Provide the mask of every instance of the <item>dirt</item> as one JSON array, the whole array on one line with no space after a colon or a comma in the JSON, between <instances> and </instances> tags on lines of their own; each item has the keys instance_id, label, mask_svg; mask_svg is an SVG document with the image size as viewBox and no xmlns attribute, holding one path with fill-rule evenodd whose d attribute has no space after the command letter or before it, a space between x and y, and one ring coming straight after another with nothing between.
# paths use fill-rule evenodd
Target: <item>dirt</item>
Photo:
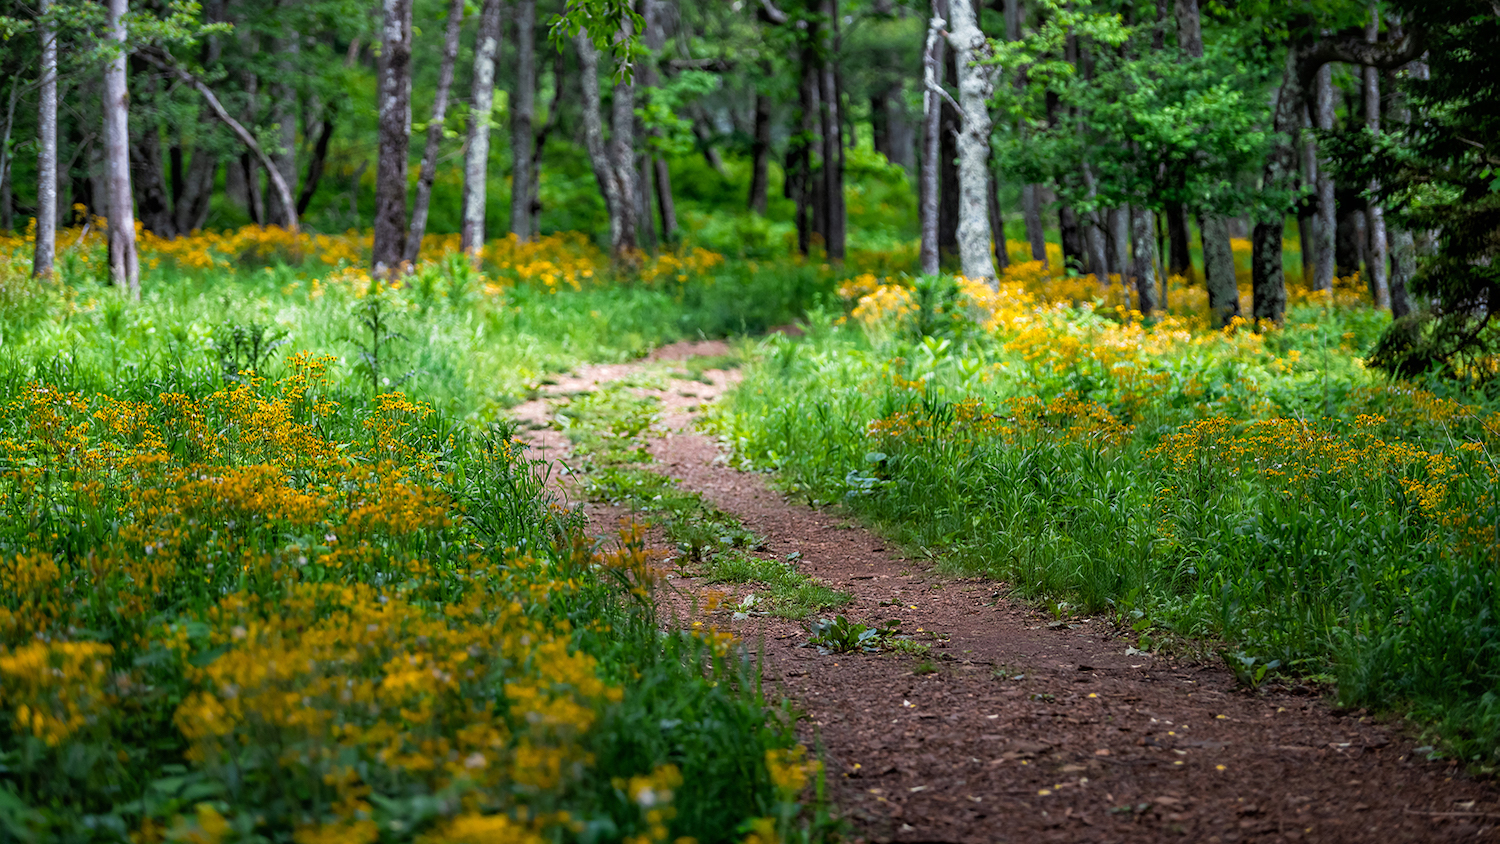
<instances>
[{"instance_id":1,"label":"dirt","mask_svg":"<svg viewBox=\"0 0 1500 844\"><path fill-rule=\"evenodd\" d=\"M763 651L767 691L791 697L805 713L804 736L825 758L830 791L856 842L1069 841L1327 842L1500 841L1500 790L1493 781L1469 777L1452 761L1432 761L1400 721L1337 709L1319 690L1298 686L1245 689L1221 663L1142 653L1105 618L1056 620L1008 598L1005 583L940 575L844 515L791 502L768 486L766 476L731 469L717 445L694 428L693 418L736 380L736 372L708 370L704 382L672 381L665 390L641 390L662 398L664 414L651 443L656 470L678 479L766 539L761 553L794 560L803 571L853 595L843 614L869 625L896 619L929 653L822 654L808 646L805 624L761 616L734 621L729 608L714 612L712 622ZM546 389L554 397L638 373L643 364L588 367ZM668 579L660 600L675 618L694 612L707 585L680 575ZM600 535L614 531L620 510L587 505ZM550 418L548 395L516 410L535 425ZM723 354L721 348L685 344L656 360ZM557 457L566 451L555 431L535 430L534 444Z\"/></svg>"}]
</instances>

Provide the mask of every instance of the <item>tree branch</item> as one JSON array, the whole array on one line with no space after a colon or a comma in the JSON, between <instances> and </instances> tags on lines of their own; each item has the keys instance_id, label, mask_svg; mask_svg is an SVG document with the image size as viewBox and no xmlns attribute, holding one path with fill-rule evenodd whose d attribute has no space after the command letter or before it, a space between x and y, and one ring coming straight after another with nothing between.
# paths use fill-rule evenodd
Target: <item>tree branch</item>
<instances>
[{"instance_id":1,"label":"tree branch","mask_svg":"<svg viewBox=\"0 0 1500 844\"><path fill-rule=\"evenodd\" d=\"M787 14L775 6L771 0L760 0L760 14L767 22L778 25L782 25L787 23L789 19Z\"/></svg>"},{"instance_id":2,"label":"tree branch","mask_svg":"<svg viewBox=\"0 0 1500 844\"><path fill-rule=\"evenodd\" d=\"M290 188L280 171L249 131L231 116L206 83L188 71L171 63L169 59L145 50L136 52L145 61L174 76L198 91L216 117L228 127L256 158L267 173L288 217L287 230L294 232L299 230L297 207Z\"/></svg>"}]
</instances>

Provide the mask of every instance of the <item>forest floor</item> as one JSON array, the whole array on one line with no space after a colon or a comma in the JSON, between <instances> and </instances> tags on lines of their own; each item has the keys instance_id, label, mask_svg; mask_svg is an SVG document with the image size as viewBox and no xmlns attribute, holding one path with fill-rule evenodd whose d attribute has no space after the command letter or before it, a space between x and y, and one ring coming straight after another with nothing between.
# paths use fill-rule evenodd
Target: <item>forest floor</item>
<instances>
[{"instance_id":1,"label":"forest floor","mask_svg":"<svg viewBox=\"0 0 1500 844\"><path fill-rule=\"evenodd\" d=\"M661 419L649 430L650 469L675 479L758 535L752 556L793 563L802 572L852 596L837 612L872 626L896 620L911 645L902 652L824 654L809 645L808 623L738 609L755 584L712 584L679 561L657 594L665 617L683 625L697 620L731 632L761 652L767 697L788 696L804 714L802 738L824 758L830 795L854 842L1121 841L1257 841L1380 842L1500 840L1500 786L1467 776L1452 760L1433 760L1401 721L1335 707L1323 688L1271 683L1249 690L1207 649L1180 648L1174 653L1139 653L1132 637L1105 618L1058 619L1009 598L1006 583L938 574L931 560L916 560L844 514L788 501L759 474L732 469L717 443L697 429L693 420L737 380L734 370L706 369L691 379L632 388L660 401ZM715 357L729 351L721 342L668 346L641 363L587 366L546 386L538 399L514 408L537 455L568 462L568 439L550 423L559 405L611 382L666 371L694 356ZM587 502L593 533L609 538L629 510L601 502ZM647 537L670 568L677 551L656 528ZM711 589L732 594L711 613L704 610ZM575 499L584 494L574 478L561 476L559 485Z\"/></svg>"}]
</instances>

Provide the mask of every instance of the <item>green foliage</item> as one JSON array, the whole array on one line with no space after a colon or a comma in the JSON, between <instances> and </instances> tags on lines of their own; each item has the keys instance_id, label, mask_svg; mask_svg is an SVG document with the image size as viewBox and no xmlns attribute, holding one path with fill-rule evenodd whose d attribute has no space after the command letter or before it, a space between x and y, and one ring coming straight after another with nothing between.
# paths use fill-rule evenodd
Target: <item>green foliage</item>
<instances>
[{"instance_id":1,"label":"green foliage","mask_svg":"<svg viewBox=\"0 0 1500 844\"><path fill-rule=\"evenodd\" d=\"M809 625L810 638L807 643L825 654L833 653L842 654L857 652L874 653L879 652L887 639L895 635L899 629L899 621L893 621L884 626L874 627L851 621L840 613L832 619L822 618Z\"/></svg>"},{"instance_id":2,"label":"green foliage","mask_svg":"<svg viewBox=\"0 0 1500 844\"><path fill-rule=\"evenodd\" d=\"M1382 328L1358 313L1303 307L1259 346L1203 340L1126 363L1095 368L1086 350L1070 363L1031 362L1039 348L1071 342L1054 335L970 334L962 341L823 328L799 343L771 338L713 422L746 466L779 469L781 482L814 500L842 504L944 568L1006 580L1024 598L1062 600L1082 611L1118 613L1173 636L1227 641L1251 685L1263 681L1273 662L1292 673L1336 675L1343 700L1406 709L1438 723L1452 753L1485 766L1500 763L1500 726L1491 697L1500 672L1494 634L1500 614L1500 582L1493 564L1496 530L1492 461L1497 416L1412 389L1379 385L1350 358ZM1068 330L1118 354L1124 340L1101 315L1079 308L1068 314Z\"/></svg>"}]
</instances>

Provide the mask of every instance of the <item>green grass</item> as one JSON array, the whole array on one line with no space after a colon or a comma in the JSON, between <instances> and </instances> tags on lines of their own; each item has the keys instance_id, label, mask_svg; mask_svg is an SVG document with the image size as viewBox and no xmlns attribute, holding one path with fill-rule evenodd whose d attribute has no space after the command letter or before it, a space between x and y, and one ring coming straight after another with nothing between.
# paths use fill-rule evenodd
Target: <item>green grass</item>
<instances>
[{"instance_id":1,"label":"green grass","mask_svg":"<svg viewBox=\"0 0 1500 844\"><path fill-rule=\"evenodd\" d=\"M1440 396L1374 379L1355 360L1382 325L1371 312L1300 308L1289 314L1288 328L1259 340L1206 340L1126 359L1127 365L1098 365L1089 350L1111 331L1109 321L1085 308L1054 313L1044 336L986 335L958 313L868 333L824 319L800 343L773 337L710 421L746 467L776 469L781 485L811 501L843 505L946 570L1002 578L1021 597L1047 602L1054 611L1104 613L1155 637L1220 642L1232 664L1245 658L1302 675L1333 675L1345 702L1410 711L1440 738L1444 751L1481 766L1500 766L1500 574L1495 564L1500 527L1495 462L1500 423L1478 396L1471 411L1455 412ZM1066 348L1076 335L1083 351L1055 366L1037 362L1034 350ZM1061 402L1055 411L1014 404L1017 399ZM1228 420L1217 432L1192 427L1210 417ZM1114 429L1093 420L1091 407L1108 414ZM1281 428L1253 427L1272 418Z\"/></svg>"}]
</instances>

